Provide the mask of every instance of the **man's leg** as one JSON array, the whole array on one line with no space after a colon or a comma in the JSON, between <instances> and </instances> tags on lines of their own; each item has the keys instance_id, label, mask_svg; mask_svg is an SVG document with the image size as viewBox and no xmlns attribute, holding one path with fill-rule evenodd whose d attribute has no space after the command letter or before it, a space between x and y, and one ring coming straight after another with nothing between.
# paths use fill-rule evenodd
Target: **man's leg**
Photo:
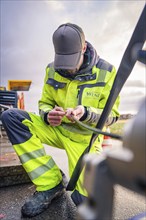
<instances>
[{"instance_id":1,"label":"man's leg","mask_svg":"<svg viewBox=\"0 0 146 220\"><path fill-rule=\"evenodd\" d=\"M69 164L69 168L70 178L72 174L79 159L82 154L87 146L88 146L90 138L87 142L80 140L80 142L71 141L71 140L66 143L66 149L68 157ZM84 187L83 188L84 174L84 169L83 169L77 182L76 187L71 196L72 199L77 206L87 199L87 193ZM90 153L95 153L98 155L101 151L101 145L98 140L96 140L90 151ZM98 152L97 154L97 150L98 148ZM76 138L77 140L79 139L77 138Z\"/></svg>"},{"instance_id":2,"label":"man's leg","mask_svg":"<svg viewBox=\"0 0 146 220\"><path fill-rule=\"evenodd\" d=\"M49 140L48 136L51 135L50 139L50 143L53 144L53 139L55 139L55 135L54 132L49 131L49 127L45 125L43 121L41 120L39 116L34 115L32 120L30 116L27 112L17 109L9 109L11 110L4 111L2 115L2 121L9 138L22 163L23 166L32 181L36 186L36 190L41 193L35 193L33 197L29 200L25 204L22 209L23 214L29 216L33 216L41 212L48 207L48 205L55 196L62 193L64 187L61 182L62 180L62 176L59 169L50 155L46 155L42 141L44 144L45 134L49 144ZM37 129L37 133L35 127L37 126L42 129Z\"/></svg>"}]
</instances>

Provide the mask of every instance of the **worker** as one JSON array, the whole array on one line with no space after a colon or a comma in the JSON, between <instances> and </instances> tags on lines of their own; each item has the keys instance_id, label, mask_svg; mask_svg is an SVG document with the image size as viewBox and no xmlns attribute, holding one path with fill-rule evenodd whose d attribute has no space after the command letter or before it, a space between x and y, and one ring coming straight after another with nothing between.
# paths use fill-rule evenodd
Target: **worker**
<instances>
[{"instance_id":1,"label":"worker","mask_svg":"<svg viewBox=\"0 0 146 220\"><path fill-rule=\"evenodd\" d=\"M72 116L76 119L90 126L95 127L103 110L109 95L116 73L115 67L100 57L94 48L89 42L85 40L85 36L82 28L75 24L69 23L65 23L58 27L53 34L53 42L55 53L54 61L46 67L46 73L41 97L38 103L39 107L39 115L18 109L12 109L5 111L2 115L2 121L8 136L23 166L36 188L34 195L27 199L21 210L23 216L32 217L39 214L49 207L49 205L53 199L62 195L65 191L65 186L62 179L62 173L57 165L51 156L46 154L43 144L65 150L68 158L69 168L69 176L71 176L74 170L76 164L85 149L89 144L92 132L82 127L74 120ZM72 193L71 198L77 206L88 197L87 192L82 186L83 180L83 171L77 182L75 190ZM105 124L107 127L117 121L119 115L118 109L119 103L119 97L118 97ZM91 148L90 152L99 154L102 149L101 145L103 136L99 135Z\"/></svg>"}]
</instances>

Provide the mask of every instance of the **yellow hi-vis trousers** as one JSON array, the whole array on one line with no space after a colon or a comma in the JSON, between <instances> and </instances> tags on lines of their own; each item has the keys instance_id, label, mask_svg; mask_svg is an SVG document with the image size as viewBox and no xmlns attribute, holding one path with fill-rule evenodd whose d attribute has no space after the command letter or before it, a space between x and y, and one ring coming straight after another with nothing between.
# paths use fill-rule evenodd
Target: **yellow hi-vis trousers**
<instances>
[{"instance_id":1,"label":"yellow hi-vis trousers","mask_svg":"<svg viewBox=\"0 0 146 220\"><path fill-rule=\"evenodd\" d=\"M47 145L63 149L66 151L68 157L69 171L69 175L71 176L77 162L83 152L88 145L91 138L88 136L77 134L70 132L62 128L62 126L57 126L55 127L45 124L41 118L41 117L31 113L27 113L31 119L24 117L20 120L19 118L22 111L18 110L8 110L6 114L6 118L10 117L12 121L4 122L10 140L15 139L10 137L13 135L18 136L20 127L23 127L24 133L23 131L24 138L23 136L23 141L18 141L19 138L15 138L17 140L12 140L12 144L20 159L24 168L32 181L36 186L36 191L43 191L48 190L54 187L59 184L62 180L62 176L59 167L55 163L51 156L46 154L43 144L47 144ZM76 190L83 196L87 196L86 190L83 187L83 171L80 176L76 186ZM94 145L90 152L96 152ZM25 141L25 136L29 138ZM17 121L17 117L19 119L19 124ZM13 120L15 115L15 123ZM20 113L19 117L17 112ZM14 117L12 115L15 113ZM14 132L11 131L14 129ZM12 122L12 126L10 126ZM99 147L100 150L100 144Z\"/></svg>"}]
</instances>

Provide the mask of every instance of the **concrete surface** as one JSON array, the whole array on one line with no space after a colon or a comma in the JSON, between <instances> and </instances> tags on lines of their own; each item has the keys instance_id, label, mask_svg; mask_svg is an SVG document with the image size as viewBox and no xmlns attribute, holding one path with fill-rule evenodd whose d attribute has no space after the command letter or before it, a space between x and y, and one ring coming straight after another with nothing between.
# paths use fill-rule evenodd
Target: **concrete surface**
<instances>
[{"instance_id":1,"label":"concrete surface","mask_svg":"<svg viewBox=\"0 0 146 220\"><path fill-rule=\"evenodd\" d=\"M25 199L31 195L35 190L32 184L21 184L23 185L12 186L8 187L0 188L0 219L3 220L20 220L25 218L21 217L21 207L24 203ZM146 202L145 198L139 195L119 186L115 186L115 200L114 205L113 220L126 220L142 212L146 211ZM30 219L39 220L77 220L77 210L72 201L68 192L61 197L53 201L52 203L46 211L39 215L35 217L34 217ZM29 219L30 218L26 218L25 219ZM108 220L110 219L105 219Z\"/></svg>"},{"instance_id":2,"label":"concrete surface","mask_svg":"<svg viewBox=\"0 0 146 220\"><path fill-rule=\"evenodd\" d=\"M21 215L21 207L24 203L25 199L31 195L35 190L32 184L22 184L24 185L20 185L2 188L0 190L0 219L5 220L17 220L24 219L45 220L68 220L68 219L72 220L76 219L76 208L70 197L68 193L66 193L58 199L54 199L49 207L46 211L35 217L31 218L23 218Z\"/></svg>"},{"instance_id":3,"label":"concrete surface","mask_svg":"<svg viewBox=\"0 0 146 220\"><path fill-rule=\"evenodd\" d=\"M26 198L30 196L35 190L34 186L30 183L25 184L21 184L13 186L1 187L0 190L0 220L18 220L25 219L21 217L21 207L24 203ZM117 185L115 188L114 209L113 214L113 220L125 220L130 218L142 212L146 211L146 197L143 197L133 192L122 187ZM77 210L72 201L70 197L70 193L66 192L63 196L53 201L47 210L38 216L30 219L41 220L50 220L48 219L55 220L72 220L77 219ZM53 156L53 158L61 169L62 169L68 178L68 163L66 153L62 150L47 146L45 146L47 153ZM116 146L119 142L115 142ZM10 151L14 151L11 148ZM105 219L108 220L110 219Z\"/></svg>"}]
</instances>

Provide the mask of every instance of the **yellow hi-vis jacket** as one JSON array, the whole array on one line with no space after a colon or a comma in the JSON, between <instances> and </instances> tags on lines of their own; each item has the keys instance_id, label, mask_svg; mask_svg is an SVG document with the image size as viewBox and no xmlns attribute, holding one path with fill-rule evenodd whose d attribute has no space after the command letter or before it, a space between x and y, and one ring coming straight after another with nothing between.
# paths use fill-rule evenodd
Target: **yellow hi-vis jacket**
<instances>
[{"instance_id":1,"label":"yellow hi-vis jacket","mask_svg":"<svg viewBox=\"0 0 146 220\"><path fill-rule=\"evenodd\" d=\"M56 105L62 107L64 110L68 108L74 108L79 105L84 105L87 109L87 116L83 122L91 126L95 127L102 111L105 105L111 89L115 78L116 72L115 68L110 64L103 59L99 59L96 65L94 65L90 72L82 75L78 75L73 79L69 79L64 77L54 70L53 64L48 65L46 69L46 73L42 95L41 99L39 101L39 105L40 115L44 121L47 113L53 109ZM72 123L64 116L62 123L59 127L64 135L67 136L69 131L77 134L75 136L75 140L77 137L82 139L83 135L91 136L92 132L82 127L76 123ZM119 96L114 105L107 121L105 125L109 125L115 122L119 116L118 110L119 102Z\"/></svg>"}]
</instances>

